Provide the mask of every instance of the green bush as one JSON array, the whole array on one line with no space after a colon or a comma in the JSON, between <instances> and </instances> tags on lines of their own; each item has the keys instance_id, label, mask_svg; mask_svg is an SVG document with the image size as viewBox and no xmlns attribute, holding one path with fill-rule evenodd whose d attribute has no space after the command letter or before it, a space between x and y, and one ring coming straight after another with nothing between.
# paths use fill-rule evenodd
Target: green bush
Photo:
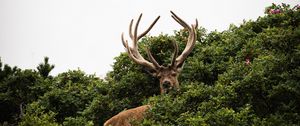
<instances>
[{"instance_id":1,"label":"green bush","mask_svg":"<svg viewBox=\"0 0 300 126\"><path fill-rule=\"evenodd\" d=\"M195 48L183 65L183 69L179 77L181 90L160 95L158 79L151 76L148 69L136 64L124 53L115 58L112 71L107 74L106 78L102 80L93 75L88 75L80 70L70 70L55 76L48 75L55 66L48 63L49 58L45 57L44 62L38 65L37 70L22 70L16 67L11 67L0 62L0 125L40 126L101 125L108 119L123 110L139 106L143 104L151 104L151 108L147 113L144 121L140 125L148 126L175 125L186 126L213 125L217 126L222 125L300 125L300 36L300 6L292 7L286 4L277 5L273 4L264 11L266 15L254 21L245 21L240 26L230 25L229 29L221 32L215 31L208 33L202 28L197 29L198 34ZM180 53L184 48L188 33L185 29L176 31L174 35L166 35L162 34L156 37L148 36L142 39L139 44L141 54L146 58L145 47L149 47L155 58L160 64L165 65L170 63L173 51L172 41L177 41Z\"/></svg>"},{"instance_id":2,"label":"green bush","mask_svg":"<svg viewBox=\"0 0 300 126\"><path fill-rule=\"evenodd\" d=\"M284 8L281 13L269 14L254 21L245 22L239 27L231 25L230 29L222 32L212 32L206 35L196 50L197 52L187 60L181 79L182 90L178 93L152 97L145 104L152 104L153 107L149 113L147 118L142 125L243 125L299 125L300 121L299 110L300 110L299 69L300 60L299 56L300 36L299 31L300 13L299 9L290 9Z\"/></svg>"}]
</instances>

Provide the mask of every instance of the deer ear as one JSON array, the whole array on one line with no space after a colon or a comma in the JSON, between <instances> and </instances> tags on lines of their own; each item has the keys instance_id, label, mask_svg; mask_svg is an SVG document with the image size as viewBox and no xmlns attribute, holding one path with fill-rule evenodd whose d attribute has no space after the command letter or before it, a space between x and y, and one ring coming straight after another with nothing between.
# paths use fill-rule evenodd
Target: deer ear
<instances>
[{"instance_id":1,"label":"deer ear","mask_svg":"<svg viewBox=\"0 0 300 126\"><path fill-rule=\"evenodd\" d=\"M179 73L182 71L182 67L178 67L177 70L178 74Z\"/></svg>"},{"instance_id":2,"label":"deer ear","mask_svg":"<svg viewBox=\"0 0 300 126\"><path fill-rule=\"evenodd\" d=\"M158 75L156 71L154 70L149 69L145 68L144 67L144 71L145 71L149 74L155 77Z\"/></svg>"},{"instance_id":3,"label":"deer ear","mask_svg":"<svg viewBox=\"0 0 300 126\"><path fill-rule=\"evenodd\" d=\"M151 73L152 76L157 77L159 75L155 72Z\"/></svg>"},{"instance_id":4,"label":"deer ear","mask_svg":"<svg viewBox=\"0 0 300 126\"><path fill-rule=\"evenodd\" d=\"M176 70L179 74L181 72L184 65L184 63L182 63L178 65L176 69Z\"/></svg>"}]
</instances>

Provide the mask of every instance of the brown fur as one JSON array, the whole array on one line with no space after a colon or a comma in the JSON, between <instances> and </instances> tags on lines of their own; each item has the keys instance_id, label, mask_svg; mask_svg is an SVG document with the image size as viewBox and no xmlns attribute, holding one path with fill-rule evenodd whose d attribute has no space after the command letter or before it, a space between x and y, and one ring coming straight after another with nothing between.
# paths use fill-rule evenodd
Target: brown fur
<instances>
[{"instance_id":1,"label":"brown fur","mask_svg":"<svg viewBox=\"0 0 300 126\"><path fill-rule=\"evenodd\" d=\"M160 90L161 94L167 93L169 90L173 89L178 90L179 88L178 76L180 73L180 69L178 68L166 67L162 67L160 71L159 70L158 74L155 74L153 75L159 78L160 86ZM163 86L164 84L168 86L167 87Z\"/></svg>"},{"instance_id":2,"label":"brown fur","mask_svg":"<svg viewBox=\"0 0 300 126\"><path fill-rule=\"evenodd\" d=\"M111 118L104 123L104 126L131 126L130 122L133 121L142 121L144 117L145 113L149 108L150 110L150 105L144 105L142 106L141 106L134 108L123 111L116 115Z\"/></svg>"}]
</instances>

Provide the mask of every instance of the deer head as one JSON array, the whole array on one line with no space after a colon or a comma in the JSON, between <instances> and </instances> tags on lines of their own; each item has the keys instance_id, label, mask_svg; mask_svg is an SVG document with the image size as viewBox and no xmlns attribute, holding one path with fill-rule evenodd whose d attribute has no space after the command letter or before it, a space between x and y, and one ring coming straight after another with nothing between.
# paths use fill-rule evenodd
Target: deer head
<instances>
[{"instance_id":1,"label":"deer head","mask_svg":"<svg viewBox=\"0 0 300 126\"><path fill-rule=\"evenodd\" d=\"M142 14L141 13L135 25L133 32L132 33L133 18L131 21L129 27L129 36L133 43L131 47L128 45L128 41L124 39L124 35L121 36L122 42L129 56L134 62L143 66L152 71L154 71L152 75L158 78L159 78L160 84L160 89L161 93L166 93L171 90L179 90L178 76L180 72L182 65L187 57L191 52L195 45L196 37L196 29L198 25L197 18L196 20L196 24L194 24L190 26L173 12L171 10L172 18L187 30L189 34L187 39L186 46L182 53L178 56L178 47L177 43L173 41L174 51L173 56L171 62L172 63L167 66L163 66L159 64L158 63L153 56L148 48L146 48L147 56L150 61L147 60L139 53L137 44L139 39L140 39L148 33L152 28L158 20L160 17L159 15L148 28L147 30L142 33L138 35L137 30L138 32L138 26L142 16Z\"/></svg>"}]
</instances>

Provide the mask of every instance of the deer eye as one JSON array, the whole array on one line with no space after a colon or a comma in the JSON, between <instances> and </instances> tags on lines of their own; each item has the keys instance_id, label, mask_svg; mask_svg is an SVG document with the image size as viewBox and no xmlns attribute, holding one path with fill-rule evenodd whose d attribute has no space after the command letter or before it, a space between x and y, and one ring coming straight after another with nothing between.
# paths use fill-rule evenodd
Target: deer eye
<instances>
[{"instance_id":1,"label":"deer eye","mask_svg":"<svg viewBox=\"0 0 300 126\"><path fill-rule=\"evenodd\" d=\"M162 77L160 75L156 77L159 79Z\"/></svg>"},{"instance_id":2,"label":"deer eye","mask_svg":"<svg viewBox=\"0 0 300 126\"><path fill-rule=\"evenodd\" d=\"M156 76L159 80L161 78L161 74L156 74Z\"/></svg>"},{"instance_id":3,"label":"deer eye","mask_svg":"<svg viewBox=\"0 0 300 126\"><path fill-rule=\"evenodd\" d=\"M175 72L171 72L172 77L173 76L176 76L178 74Z\"/></svg>"}]
</instances>

